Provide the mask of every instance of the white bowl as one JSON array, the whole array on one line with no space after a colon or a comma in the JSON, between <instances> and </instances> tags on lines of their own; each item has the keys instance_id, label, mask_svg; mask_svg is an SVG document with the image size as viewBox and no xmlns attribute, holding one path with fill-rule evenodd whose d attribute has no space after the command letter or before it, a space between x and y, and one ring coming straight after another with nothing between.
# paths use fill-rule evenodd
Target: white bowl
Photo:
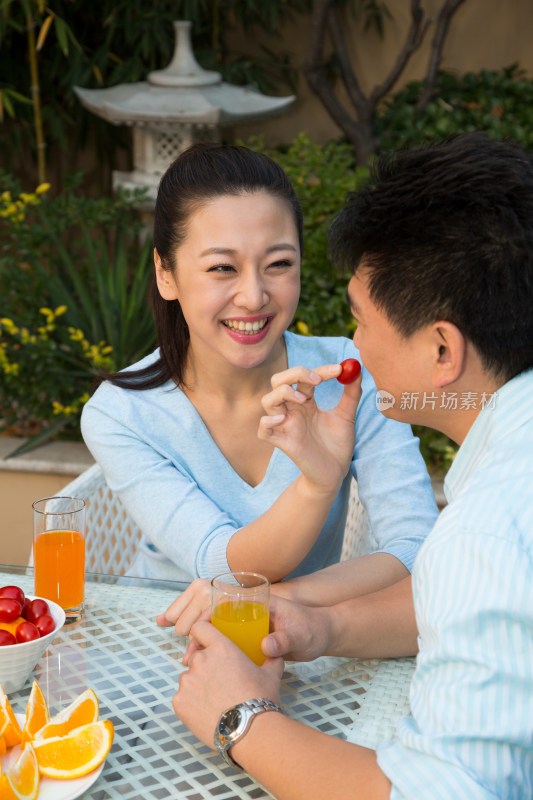
<instances>
[{"instance_id":1,"label":"white bowl","mask_svg":"<svg viewBox=\"0 0 533 800\"><path fill-rule=\"evenodd\" d=\"M0 647L0 684L7 694L18 691L23 687L33 672L34 668L52 640L62 628L65 622L65 613L61 607L50 600L46 599L49 608L49 612L55 623L55 630L44 636L29 642L8 645ZM31 600L36 598L32 595L27 595Z\"/></svg>"}]
</instances>

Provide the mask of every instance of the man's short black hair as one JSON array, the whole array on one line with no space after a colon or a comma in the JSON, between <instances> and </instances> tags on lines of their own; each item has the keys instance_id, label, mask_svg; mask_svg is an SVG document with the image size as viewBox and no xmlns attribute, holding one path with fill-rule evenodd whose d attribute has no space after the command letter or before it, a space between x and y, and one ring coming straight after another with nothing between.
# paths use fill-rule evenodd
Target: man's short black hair
<instances>
[{"instance_id":1,"label":"man's short black hair","mask_svg":"<svg viewBox=\"0 0 533 800\"><path fill-rule=\"evenodd\" d=\"M375 163L368 185L348 198L348 203L334 221L329 234L330 253L334 262L355 272L362 265L369 269L369 296L404 337L440 319L454 323L477 350L486 369L507 380L533 366L533 156L515 144L495 141L478 132L458 136L440 143L380 157Z\"/></svg>"}]
</instances>

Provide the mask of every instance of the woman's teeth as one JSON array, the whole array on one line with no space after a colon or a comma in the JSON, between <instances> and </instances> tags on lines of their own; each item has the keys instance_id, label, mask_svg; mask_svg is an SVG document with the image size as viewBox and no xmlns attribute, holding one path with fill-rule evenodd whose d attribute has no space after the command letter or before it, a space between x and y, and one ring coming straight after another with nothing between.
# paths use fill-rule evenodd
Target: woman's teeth
<instances>
[{"instance_id":1,"label":"woman's teeth","mask_svg":"<svg viewBox=\"0 0 533 800\"><path fill-rule=\"evenodd\" d=\"M268 319L258 320L259 321L249 322L229 320L225 320L223 324L232 329L241 333L250 334L255 334L264 328L268 321Z\"/></svg>"}]
</instances>

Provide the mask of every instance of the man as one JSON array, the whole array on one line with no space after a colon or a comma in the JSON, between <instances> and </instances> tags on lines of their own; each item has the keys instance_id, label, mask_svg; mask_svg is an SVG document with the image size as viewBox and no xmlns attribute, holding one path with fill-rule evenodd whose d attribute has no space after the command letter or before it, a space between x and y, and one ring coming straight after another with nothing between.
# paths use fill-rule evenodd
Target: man
<instances>
[{"instance_id":1,"label":"man","mask_svg":"<svg viewBox=\"0 0 533 800\"><path fill-rule=\"evenodd\" d=\"M177 714L210 746L221 713L236 704L261 697L277 703L283 655L307 660L323 654L387 656L414 652L417 633L419 652L411 692L412 716L401 721L395 742L384 742L375 752L322 734L278 713L260 713L232 746L230 756L278 798L442 798L446 800L513 799L533 798L533 158L513 144L493 142L481 134L466 134L451 141L381 159L367 188L353 196L332 225L330 241L333 260L354 270L347 292L358 325L354 340L378 388L377 402L389 418L435 427L462 445L444 484L448 503L420 552L411 578L373 595L346 599L338 579L350 567L342 564L289 585L284 593L301 604L277 600L274 607L274 631L262 642L267 661L257 668L206 621L197 621L190 632L196 643L187 656L189 670L182 675L174 706ZM281 374L272 393L263 400L266 413L259 432L282 449L295 446L294 414L308 413L309 430L316 416L311 383L302 372L297 385L310 399L303 405L291 393L295 375Z\"/></svg>"}]
</instances>

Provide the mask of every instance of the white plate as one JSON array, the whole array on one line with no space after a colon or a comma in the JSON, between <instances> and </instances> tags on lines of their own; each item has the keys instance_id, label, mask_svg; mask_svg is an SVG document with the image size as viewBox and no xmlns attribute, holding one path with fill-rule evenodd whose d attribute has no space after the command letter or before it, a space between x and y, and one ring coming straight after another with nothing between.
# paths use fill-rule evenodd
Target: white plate
<instances>
[{"instance_id":1,"label":"white plate","mask_svg":"<svg viewBox=\"0 0 533 800\"><path fill-rule=\"evenodd\" d=\"M105 760L99 767L90 773L82 777L69 780L57 780L46 777L41 777L39 788L38 800L74 800L84 793L96 781L103 769ZM20 745L9 749L7 753L1 757L2 768L2 772L7 771L8 767L17 759L20 752ZM17 719L23 727L26 715L20 714L16 714Z\"/></svg>"}]
</instances>

